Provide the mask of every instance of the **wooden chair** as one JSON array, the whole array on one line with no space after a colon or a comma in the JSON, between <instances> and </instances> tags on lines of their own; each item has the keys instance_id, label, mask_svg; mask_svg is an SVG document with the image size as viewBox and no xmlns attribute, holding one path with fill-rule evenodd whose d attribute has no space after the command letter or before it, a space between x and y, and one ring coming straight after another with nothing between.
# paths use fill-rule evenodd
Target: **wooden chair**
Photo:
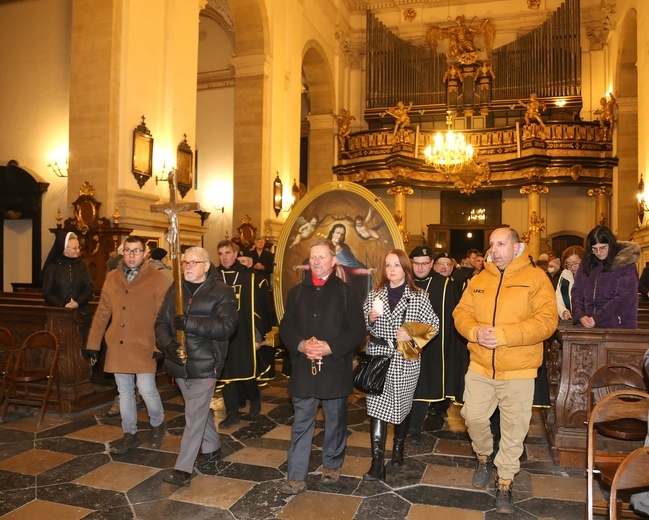
<instances>
[{"instance_id":1,"label":"wooden chair","mask_svg":"<svg viewBox=\"0 0 649 520\"><path fill-rule=\"evenodd\" d=\"M0 327L0 375L4 380L4 376L8 368L11 364L15 349L15 336L7 327ZM0 396L3 394L0 390Z\"/></svg>"},{"instance_id":2,"label":"wooden chair","mask_svg":"<svg viewBox=\"0 0 649 520\"><path fill-rule=\"evenodd\" d=\"M628 510L629 506L618 499L618 491L647 487L649 486L649 447L644 447L636 450L629 454L620 465L611 484L611 491L609 503L609 508L611 520L617 520L621 518L624 506Z\"/></svg>"},{"instance_id":3,"label":"wooden chair","mask_svg":"<svg viewBox=\"0 0 649 520\"><path fill-rule=\"evenodd\" d=\"M40 426L47 408L52 384L56 381L56 394L59 412L61 414L61 395L58 374L58 361L60 350L60 346L57 336L49 331L42 330L33 333L25 339L15 354L13 363L8 369L3 382L3 392L0 397L4 399L0 412L0 421L5 419L9 405L40 406L40 415L36 426ZM45 382L44 387L33 383Z\"/></svg>"},{"instance_id":4,"label":"wooden chair","mask_svg":"<svg viewBox=\"0 0 649 520\"><path fill-rule=\"evenodd\" d=\"M587 449L588 519L593 520L593 514L606 515L608 510L608 501L594 501L594 474L598 473L602 482L608 486L612 484L617 469L630 452L639 446L637 441L615 440L619 446L614 452L606 449L598 449L598 430L595 423L631 418L647 421L649 414L649 393L633 390L620 390L606 395L594 408L589 418L587 433L588 445ZM628 444L629 449L625 451L620 445Z\"/></svg>"},{"instance_id":5,"label":"wooden chair","mask_svg":"<svg viewBox=\"0 0 649 520\"><path fill-rule=\"evenodd\" d=\"M613 391L631 389L646 392L647 386L641 369L633 365L619 364L610 364L602 367L595 372L589 381L587 392L587 408L589 415L595 404L600 401L602 397ZM616 439L631 440L644 440L647 434L647 422L646 417L642 421L630 418L599 422L595 424L600 434Z\"/></svg>"}]
</instances>

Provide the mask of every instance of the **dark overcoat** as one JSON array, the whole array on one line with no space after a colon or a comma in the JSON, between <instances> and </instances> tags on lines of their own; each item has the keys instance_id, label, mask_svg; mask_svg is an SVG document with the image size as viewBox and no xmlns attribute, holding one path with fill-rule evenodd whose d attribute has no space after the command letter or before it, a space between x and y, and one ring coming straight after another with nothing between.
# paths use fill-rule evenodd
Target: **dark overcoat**
<instances>
[{"instance_id":1,"label":"dark overcoat","mask_svg":"<svg viewBox=\"0 0 649 520\"><path fill-rule=\"evenodd\" d=\"M355 291L332 273L323 286L314 286L310 276L289 291L283 318L280 324L280 335L283 343L290 354L292 365L292 371L288 391L293 397L306 398L331 399L348 396L353 392L352 375L352 363L355 349L362 343L365 335L365 326L361 300ZM312 363L306 356L297 350L301 341L310 339L312 337L327 341L333 353L323 358L321 369L316 375L312 375Z\"/></svg>"},{"instance_id":2,"label":"dark overcoat","mask_svg":"<svg viewBox=\"0 0 649 520\"><path fill-rule=\"evenodd\" d=\"M228 340L235 332L237 325L236 299L233 290L213 275L215 268L211 267L205 280L192 295L186 282L183 278L183 292L184 312L187 317L185 331L187 354L187 361L182 365L167 357L165 360L167 372L171 377L186 379L201 379L218 377L224 366L228 345ZM176 331L173 321L176 314L175 301L176 287L172 284L166 295L155 322L156 343L161 350L176 341Z\"/></svg>"}]
</instances>

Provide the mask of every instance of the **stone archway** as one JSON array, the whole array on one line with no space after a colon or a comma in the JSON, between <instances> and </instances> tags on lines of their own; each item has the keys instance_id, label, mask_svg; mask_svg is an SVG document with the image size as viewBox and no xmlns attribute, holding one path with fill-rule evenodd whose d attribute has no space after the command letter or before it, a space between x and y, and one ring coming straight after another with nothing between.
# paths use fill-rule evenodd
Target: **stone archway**
<instances>
[{"instance_id":1,"label":"stone archway","mask_svg":"<svg viewBox=\"0 0 649 520\"><path fill-rule=\"evenodd\" d=\"M308 87L310 103L310 112L307 117L308 125L308 188L332 181L332 164L335 144L333 134L334 93L333 76L323 48L316 42L310 40L305 47L302 65L303 75L308 83Z\"/></svg>"},{"instance_id":2,"label":"stone archway","mask_svg":"<svg viewBox=\"0 0 649 520\"><path fill-rule=\"evenodd\" d=\"M627 239L632 233L636 226L637 220L637 208L634 194L637 192L638 176L638 90L637 59L637 12L633 8L627 12L622 25L615 78L614 92L617 97L618 108L617 135L617 155L619 159L616 188L613 195L616 199L617 215L617 234L620 239Z\"/></svg>"}]
</instances>

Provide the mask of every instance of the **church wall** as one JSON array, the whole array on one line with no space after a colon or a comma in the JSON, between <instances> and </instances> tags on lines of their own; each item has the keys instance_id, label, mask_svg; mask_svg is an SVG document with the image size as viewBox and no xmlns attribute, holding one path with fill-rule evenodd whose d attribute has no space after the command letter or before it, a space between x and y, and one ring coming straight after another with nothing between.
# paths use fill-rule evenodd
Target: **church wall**
<instances>
[{"instance_id":1,"label":"church wall","mask_svg":"<svg viewBox=\"0 0 649 520\"><path fill-rule=\"evenodd\" d=\"M0 39L3 50L0 54L0 68L2 75L0 86L0 117L5 123L3 136L0 140L0 163L5 166L9 160L17 160L21 167L28 171L39 181L50 183L49 187L43 196L42 263L46 257L53 242L53 238L48 228L57 226L55 218L59 208L64 215L68 210L67 191L67 179L56 177L51 169L47 167L49 155L63 150L63 158L67 152L69 117L70 2L66 0L40 0L42 1L13 3L0 6ZM29 258L31 254L31 226L18 226L19 243L29 244L29 250L11 250L15 258ZM31 276L27 270L27 278L15 279L10 281L31 282ZM5 291L9 281L5 275Z\"/></svg>"},{"instance_id":2,"label":"church wall","mask_svg":"<svg viewBox=\"0 0 649 520\"><path fill-rule=\"evenodd\" d=\"M234 102L234 78L227 75L227 79L204 85L200 83L197 97L196 150L198 157L197 173L198 187L195 195L203 210L212 213L204 225L203 245L211 254L216 254L216 244L225 237L226 232L232 237L233 192ZM212 19L202 17L200 23L200 37L198 63L199 74L222 73L229 72L230 61L233 51L230 40L223 29ZM224 206L223 212L215 207Z\"/></svg>"}]
</instances>

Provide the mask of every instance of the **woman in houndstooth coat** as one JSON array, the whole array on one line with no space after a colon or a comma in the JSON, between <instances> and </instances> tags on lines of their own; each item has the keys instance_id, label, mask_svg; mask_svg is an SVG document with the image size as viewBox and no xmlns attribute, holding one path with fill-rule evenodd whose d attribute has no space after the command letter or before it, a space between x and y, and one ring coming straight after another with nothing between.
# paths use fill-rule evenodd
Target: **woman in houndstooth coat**
<instances>
[{"instance_id":1,"label":"woman in houndstooth coat","mask_svg":"<svg viewBox=\"0 0 649 520\"><path fill-rule=\"evenodd\" d=\"M367 395L367 408L371 421L372 466L364 476L365 480L385 479L384 455L387 426L388 422L394 424L394 445L392 453L392 465L398 467L403 465L403 453L405 440L408 430L407 418L411 408L413 395L417 384L420 367L420 360L406 360L400 354L395 352L397 341L410 341L414 339L401 327L404 322L416 322L429 325L438 330L439 321L432 308L426 293L414 285L414 275L407 255L403 250L396 249L387 253L380 281L376 289L371 291L364 305L364 312L370 335L370 339L366 350L369 355L393 355L387 374L383 393L377 396Z\"/></svg>"}]
</instances>

